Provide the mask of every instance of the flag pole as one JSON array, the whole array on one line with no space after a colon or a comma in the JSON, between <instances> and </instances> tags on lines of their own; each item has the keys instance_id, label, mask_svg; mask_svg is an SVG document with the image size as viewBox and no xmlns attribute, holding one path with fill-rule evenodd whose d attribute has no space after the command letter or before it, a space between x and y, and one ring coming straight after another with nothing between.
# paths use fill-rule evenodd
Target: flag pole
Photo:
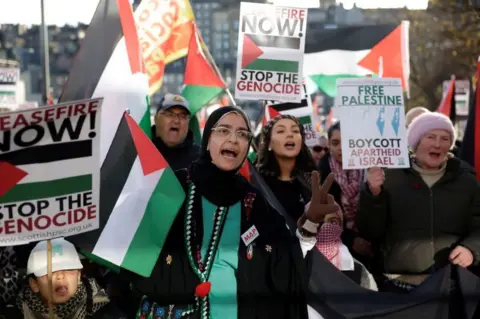
<instances>
[{"instance_id":1,"label":"flag pole","mask_svg":"<svg viewBox=\"0 0 480 319\"><path fill-rule=\"evenodd\" d=\"M53 288L52 267L52 244L50 239L48 240L47 241L47 269L48 291L48 303L49 315L49 319L54 319L54 315L53 296Z\"/></svg>"},{"instance_id":2,"label":"flag pole","mask_svg":"<svg viewBox=\"0 0 480 319\"><path fill-rule=\"evenodd\" d=\"M43 101L45 105L48 104L48 101L50 93L50 80L49 57L49 48L48 31L48 27L45 21L45 1L41 0L41 27L40 31L41 37L41 49L42 47L41 53L42 57L41 58L43 74Z\"/></svg>"}]
</instances>

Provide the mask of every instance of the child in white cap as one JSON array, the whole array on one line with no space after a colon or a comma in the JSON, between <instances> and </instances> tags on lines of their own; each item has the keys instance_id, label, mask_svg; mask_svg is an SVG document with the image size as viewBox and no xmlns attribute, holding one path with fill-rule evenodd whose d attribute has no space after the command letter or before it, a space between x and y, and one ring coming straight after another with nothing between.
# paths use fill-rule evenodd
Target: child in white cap
<instances>
[{"instance_id":1,"label":"child in white cap","mask_svg":"<svg viewBox=\"0 0 480 319\"><path fill-rule=\"evenodd\" d=\"M103 289L99 287L95 280L82 277L81 272L83 267L74 245L62 238L51 239L52 251L52 300L55 311L55 319L85 319L108 318L115 319L124 317L109 303L109 298ZM28 283L20 293L18 299L18 305L25 319L47 319L49 314L48 302L49 298L48 266L47 259L48 254L47 247L47 241L42 241L37 244L30 253L27 267Z\"/></svg>"}]
</instances>

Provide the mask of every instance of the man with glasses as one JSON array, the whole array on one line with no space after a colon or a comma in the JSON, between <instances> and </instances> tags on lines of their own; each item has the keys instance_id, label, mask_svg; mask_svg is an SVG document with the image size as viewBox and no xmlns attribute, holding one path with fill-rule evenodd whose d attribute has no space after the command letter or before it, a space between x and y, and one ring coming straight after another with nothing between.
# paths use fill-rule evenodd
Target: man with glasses
<instances>
[{"instance_id":1,"label":"man with glasses","mask_svg":"<svg viewBox=\"0 0 480 319\"><path fill-rule=\"evenodd\" d=\"M189 129L189 123L191 115L188 102L181 96L167 93L157 106L157 112L155 116L155 124L152 128L152 140L153 142L172 168L174 170L186 168L199 156L200 151L200 147L194 144L193 139L193 134Z\"/></svg>"}]
</instances>

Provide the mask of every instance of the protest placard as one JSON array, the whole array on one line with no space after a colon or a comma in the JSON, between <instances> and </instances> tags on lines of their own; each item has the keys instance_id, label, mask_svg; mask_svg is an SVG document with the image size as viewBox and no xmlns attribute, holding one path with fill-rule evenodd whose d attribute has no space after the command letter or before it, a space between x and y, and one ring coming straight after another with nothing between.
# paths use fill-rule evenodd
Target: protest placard
<instances>
[{"instance_id":1,"label":"protest placard","mask_svg":"<svg viewBox=\"0 0 480 319\"><path fill-rule=\"evenodd\" d=\"M307 9L275 6L267 4L242 2L240 8L240 22L238 42L237 69L235 97L240 99L259 100L275 100L285 102L300 102L303 97L301 86L303 80L302 75L307 16Z\"/></svg>"},{"instance_id":2,"label":"protest placard","mask_svg":"<svg viewBox=\"0 0 480 319\"><path fill-rule=\"evenodd\" d=\"M341 125L342 153L343 169L360 169L372 167L405 168L410 166L406 138L405 115L402 84L400 79L384 78L379 79L369 78L362 79L337 79L337 85L338 93L335 102Z\"/></svg>"},{"instance_id":3,"label":"protest placard","mask_svg":"<svg viewBox=\"0 0 480 319\"><path fill-rule=\"evenodd\" d=\"M287 103L283 103L278 101L266 101L266 106L272 107L281 114L291 115L296 117L303 126L305 133L305 142L307 146L311 147L318 143L317 136L315 128L316 123L315 119L313 115L313 108L312 104L311 99L306 93L305 86L303 86L303 90L304 94L303 98L300 103L295 103L291 102Z\"/></svg>"},{"instance_id":4,"label":"protest placard","mask_svg":"<svg viewBox=\"0 0 480 319\"><path fill-rule=\"evenodd\" d=\"M73 235L97 229L99 222L99 179L100 171L99 160L100 110L102 99L92 99L61 104L54 106L0 114L0 246L23 244L29 242Z\"/></svg>"},{"instance_id":5,"label":"protest placard","mask_svg":"<svg viewBox=\"0 0 480 319\"><path fill-rule=\"evenodd\" d=\"M149 79L150 94L154 94L162 84L165 65L178 59L185 56L187 54L194 16L189 0L151 0L149 1L142 1L135 11L135 18L137 27L137 31L145 64L145 70Z\"/></svg>"}]
</instances>

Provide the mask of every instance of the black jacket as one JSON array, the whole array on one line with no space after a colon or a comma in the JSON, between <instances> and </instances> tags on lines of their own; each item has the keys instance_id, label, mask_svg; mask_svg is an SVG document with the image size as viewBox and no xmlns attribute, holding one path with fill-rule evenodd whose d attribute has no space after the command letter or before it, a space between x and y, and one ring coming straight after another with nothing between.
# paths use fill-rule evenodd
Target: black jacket
<instances>
[{"instance_id":1,"label":"black jacket","mask_svg":"<svg viewBox=\"0 0 480 319\"><path fill-rule=\"evenodd\" d=\"M200 147L194 143L193 138L193 133L189 131L185 140L180 144L174 147L168 147L160 138L156 136L156 128L154 125L152 128L152 141L174 171L187 168L191 165L191 163L199 157L200 153Z\"/></svg>"},{"instance_id":2,"label":"black jacket","mask_svg":"<svg viewBox=\"0 0 480 319\"><path fill-rule=\"evenodd\" d=\"M438 268L448 263L449 252L459 244L473 252L475 265L480 262L480 186L471 168L464 162L454 157L448 160L445 175L430 188L424 182L421 176L413 169L385 169L385 180L382 191L379 196L372 196L366 184L361 192L359 206L356 216L356 224L361 234L382 247L382 263L384 267L384 272L395 274L418 274L430 272L434 265Z\"/></svg>"}]
</instances>

